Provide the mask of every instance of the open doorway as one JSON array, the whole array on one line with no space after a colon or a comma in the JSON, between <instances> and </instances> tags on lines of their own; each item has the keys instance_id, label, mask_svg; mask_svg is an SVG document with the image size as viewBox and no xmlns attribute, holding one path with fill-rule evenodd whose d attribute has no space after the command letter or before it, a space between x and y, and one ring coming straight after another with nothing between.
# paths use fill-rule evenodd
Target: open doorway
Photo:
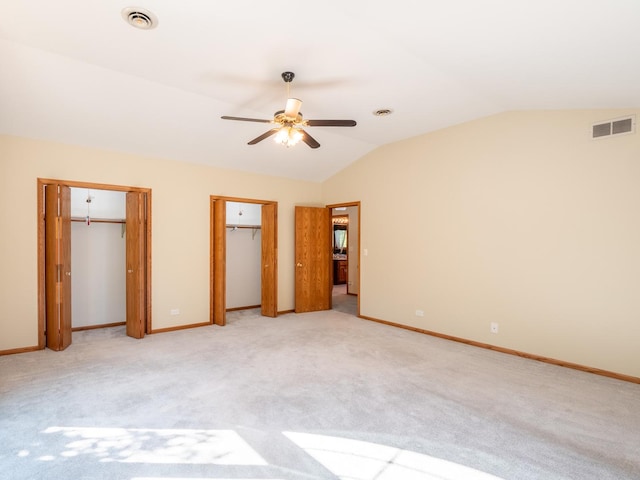
<instances>
[{"instance_id":1,"label":"open doorway","mask_svg":"<svg viewBox=\"0 0 640 480\"><path fill-rule=\"evenodd\" d=\"M211 226L210 286L210 323L222 326L226 324L226 311L244 308L259 308L262 316L277 317L277 202L261 200L230 197L210 196ZM249 248L251 252L238 252L237 248ZM247 272L250 277L243 278L240 269ZM245 289L248 296L242 295L237 289ZM228 242L239 242L233 244L228 246Z\"/></svg>"},{"instance_id":2,"label":"open doorway","mask_svg":"<svg viewBox=\"0 0 640 480\"><path fill-rule=\"evenodd\" d=\"M328 206L331 210L332 234L332 277L333 281L332 292L332 309L357 316L359 315L359 266L360 260L359 256L360 232L360 205L358 201L352 203Z\"/></svg>"},{"instance_id":3,"label":"open doorway","mask_svg":"<svg viewBox=\"0 0 640 480\"><path fill-rule=\"evenodd\" d=\"M227 201L226 206L226 311L253 310L261 307L261 274L262 234L261 230L262 218L262 205L258 204Z\"/></svg>"},{"instance_id":4,"label":"open doorway","mask_svg":"<svg viewBox=\"0 0 640 480\"><path fill-rule=\"evenodd\" d=\"M111 245L111 253L124 249L113 261L121 263L120 285L116 289L124 288L125 331L128 336L140 338L151 331L151 264L150 260L151 232L151 189L61 180L37 179L38 229L38 324L39 348L47 347L54 350L63 350L72 343L74 296L85 296L87 292L73 292L72 262L73 254L82 259L82 252L74 251L73 231L80 232L77 227L82 223L96 227L93 232L111 230L110 235L114 234L113 227L119 231L124 244ZM119 215L101 210L96 200L99 191L103 199L108 197L112 200L120 195L120 200L125 204L118 207ZM104 323L101 319L85 320L75 324L76 330L97 325L106 327L110 323L123 323L118 321ZM85 208L74 207L72 214L72 188L76 197L84 195ZM100 257L100 253L96 253L95 259L97 263L111 260ZM82 236L76 236L77 248L82 249ZM82 270L86 265L78 264L78 272L82 278ZM82 302L76 302L76 309L81 307ZM85 241L84 249L89 248Z\"/></svg>"},{"instance_id":5,"label":"open doorway","mask_svg":"<svg viewBox=\"0 0 640 480\"><path fill-rule=\"evenodd\" d=\"M126 192L119 191L71 187L71 263L73 267L72 283L72 332L100 328L124 326L126 317Z\"/></svg>"},{"instance_id":6,"label":"open doorway","mask_svg":"<svg viewBox=\"0 0 640 480\"><path fill-rule=\"evenodd\" d=\"M336 306L343 303L351 304L348 314L360 315L360 202L350 202L319 207L295 206L295 313L302 313L334 309L334 301L338 300ZM333 214L334 210L343 223L335 223L341 227L334 230ZM343 288L334 286L334 279L344 279ZM334 287L341 297L337 299L333 297ZM355 297L355 310L353 306L353 298L347 297Z\"/></svg>"}]
</instances>

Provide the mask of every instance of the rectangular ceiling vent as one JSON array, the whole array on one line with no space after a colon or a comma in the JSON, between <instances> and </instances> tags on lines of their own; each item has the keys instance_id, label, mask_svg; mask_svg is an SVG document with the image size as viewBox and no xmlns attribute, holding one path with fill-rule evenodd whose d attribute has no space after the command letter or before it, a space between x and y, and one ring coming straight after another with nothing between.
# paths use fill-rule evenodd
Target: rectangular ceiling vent
<instances>
[{"instance_id":1,"label":"rectangular ceiling vent","mask_svg":"<svg viewBox=\"0 0 640 480\"><path fill-rule=\"evenodd\" d=\"M605 122L599 122L592 125L591 134L592 139L635 133L635 126L636 122L635 115L610 120Z\"/></svg>"}]
</instances>

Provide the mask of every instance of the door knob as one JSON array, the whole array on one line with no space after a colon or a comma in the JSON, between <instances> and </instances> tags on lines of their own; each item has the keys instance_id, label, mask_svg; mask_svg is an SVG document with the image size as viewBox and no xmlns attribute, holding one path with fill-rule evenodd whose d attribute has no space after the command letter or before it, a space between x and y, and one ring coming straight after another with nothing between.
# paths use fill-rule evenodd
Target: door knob
<instances>
[{"instance_id":1,"label":"door knob","mask_svg":"<svg viewBox=\"0 0 640 480\"><path fill-rule=\"evenodd\" d=\"M71 276L71 272L66 272L66 274L67 276Z\"/></svg>"},{"instance_id":2,"label":"door knob","mask_svg":"<svg viewBox=\"0 0 640 480\"><path fill-rule=\"evenodd\" d=\"M129 273L133 273L133 270L132 269L128 269L127 272Z\"/></svg>"},{"instance_id":3,"label":"door knob","mask_svg":"<svg viewBox=\"0 0 640 480\"><path fill-rule=\"evenodd\" d=\"M295 265L298 267L302 267L303 266L301 262L300 264L299 262Z\"/></svg>"}]
</instances>

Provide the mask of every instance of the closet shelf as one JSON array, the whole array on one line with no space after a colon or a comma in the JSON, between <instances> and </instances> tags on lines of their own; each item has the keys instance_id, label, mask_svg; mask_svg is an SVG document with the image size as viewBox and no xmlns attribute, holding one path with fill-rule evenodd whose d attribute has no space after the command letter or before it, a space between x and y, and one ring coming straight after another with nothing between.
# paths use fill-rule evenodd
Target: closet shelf
<instances>
[{"instance_id":1,"label":"closet shelf","mask_svg":"<svg viewBox=\"0 0 640 480\"><path fill-rule=\"evenodd\" d=\"M226 225L226 229L231 229L231 233L237 229L252 229L252 240L256 238L255 237L257 233L257 231L261 229L261 226L257 225L235 225L230 224Z\"/></svg>"}]
</instances>

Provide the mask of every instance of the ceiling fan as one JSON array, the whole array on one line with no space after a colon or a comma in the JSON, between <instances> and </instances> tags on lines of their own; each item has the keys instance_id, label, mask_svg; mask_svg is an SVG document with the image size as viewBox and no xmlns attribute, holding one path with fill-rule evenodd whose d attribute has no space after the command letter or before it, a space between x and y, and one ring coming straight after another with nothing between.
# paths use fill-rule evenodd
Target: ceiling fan
<instances>
[{"instance_id":1,"label":"ceiling fan","mask_svg":"<svg viewBox=\"0 0 640 480\"><path fill-rule=\"evenodd\" d=\"M356 121L352 120L304 120L300 109L303 102L296 98L289 97L289 86L296 75L292 72L283 72L282 77L287 86L287 93L288 99L284 110L280 110L275 113L273 119L259 119L229 116L222 116L221 119L265 123L270 123L275 125L275 127L247 143L253 145L275 134L276 143L280 143L288 147L293 146L301 140L313 149L320 147L319 143L302 128L304 127L325 126L351 127L356 125Z\"/></svg>"}]
</instances>

